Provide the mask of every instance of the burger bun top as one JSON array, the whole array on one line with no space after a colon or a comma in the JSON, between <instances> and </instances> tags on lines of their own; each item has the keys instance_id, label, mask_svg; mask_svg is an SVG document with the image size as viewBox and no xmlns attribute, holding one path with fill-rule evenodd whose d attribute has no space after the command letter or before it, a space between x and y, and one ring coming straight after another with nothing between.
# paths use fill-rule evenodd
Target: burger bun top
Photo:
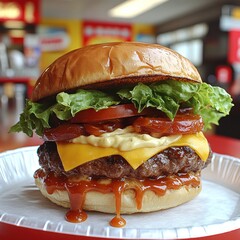
<instances>
[{"instance_id":1,"label":"burger bun top","mask_svg":"<svg viewBox=\"0 0 240 240\"><path fill-rule=\"evenodd\" d=\"M114 42L101 44L91 45L74 50L62 56L53 62L41 75L37 81L33 90L32 97L32 101L38 101L49 96L51 96L63 91L70 91L78 88L91 89L100 89L124 86L127 84L135 84L139 82L148 83L169 79L185 81L202 82L201 78L196 68L190 61L171 49L162 46L158 44L152 44L132 42Z\"/></svg>"}]
</instances>

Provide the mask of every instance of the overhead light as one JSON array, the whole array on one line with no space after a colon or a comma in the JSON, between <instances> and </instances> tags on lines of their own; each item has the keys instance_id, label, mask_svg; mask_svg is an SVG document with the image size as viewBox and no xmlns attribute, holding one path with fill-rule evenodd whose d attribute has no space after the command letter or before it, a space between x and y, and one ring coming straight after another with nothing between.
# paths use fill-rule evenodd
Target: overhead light
<instances>
[{"instance_id":1,"label":"overhead light","mask_svg":"<svg viewBox=\"0 0 240 240\"><path fill-rule=\"evenodd\" d=\"M145 12L153 8L158 5L163 4L161 3L165 2L169 0L147 0L149 1L143 0L128 0L124 2L109 10L109 15L113 17L128 18L132 18Z\"/></svg>"}]
</instances>

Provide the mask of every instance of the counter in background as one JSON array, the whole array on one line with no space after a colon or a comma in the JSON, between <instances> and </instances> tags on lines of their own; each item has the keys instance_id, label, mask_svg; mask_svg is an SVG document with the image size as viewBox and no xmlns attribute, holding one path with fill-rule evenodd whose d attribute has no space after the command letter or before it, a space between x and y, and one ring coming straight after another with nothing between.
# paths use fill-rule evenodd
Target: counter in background
<instances>
[{"instance_id":1,"label":"counter in background","mask_svg":"<svg viewBox=\"0 0 240 240\"><path fill-rule=\"evenodd\" d=\"M37 146L41 144L42 144L43 141L39 138L40 137L35 135L31 138L22 133L14 134L9 134L5 132L1 131L0 140L0 152L3 152L8 150L12 150L23 147L32 146Z\"/></svg>"},{"instance_id":2,"label":"counter in background","mask_svg":"<svg viewBox=\"0 0 240 240\"><path fill-rule=\"evenodd\" d=\"M217 135L206 135L206 137L208 140L211 148L213 152L215 152L221 154L233 156L239 158L240 158L240 139L237 139L223 136Z\"/></svg>"}]
</instances>

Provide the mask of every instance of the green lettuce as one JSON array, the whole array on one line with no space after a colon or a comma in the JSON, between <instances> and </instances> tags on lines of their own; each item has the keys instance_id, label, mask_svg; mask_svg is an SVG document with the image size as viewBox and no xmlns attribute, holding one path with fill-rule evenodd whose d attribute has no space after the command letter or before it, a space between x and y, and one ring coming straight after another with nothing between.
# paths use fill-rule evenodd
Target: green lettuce
<instances>
[{"instance_id":1,"label":"green lettuce","mask_svg":"<svg viewBox=\"0 0 240 240\"><path fill-rule=\"evenodd\" d=\"M50 120L52 115L54 115L61 120L68 120L73 117L80 111L92 108L97 111L108 107L122 103L133 103L140 113L146 107L153 107L158 109L165 113L171 120L173 120L180 106L193 108L195 113L201 115L205 125L205 129L211 128L211 124L217 124L220 118L229 114L231 107L233 106L231 96L222 88L212 86L206 83L201 84L169 80L158 83L154 83L150 85L146 85L141 83L132 88L124 88L118 91L109 93L95 90L78 90L74 93L69 93L61 92L56 97L56 101L51 104L30 102L30 100L26 100L26 106L23 112L20 116L20 121L10 129L10 132L23 132L32 137L34 131L41 136L45 128L50 128Z\"/></svg>"},{"instance_id":2,"label":"green lettuce","mask_svg":"<svg viewBox=\"0 0 240 240\"><path fill-rule=\"evenodd\" d=\"M78 90L74 93L70 94L63 92L57 94L55 103L49 106L49 104L45 103L36 103L29 100L26 101L26 105L23 113L21 113L19 122L10 128L10 132L23 132L31 137L33 134L34 129L38 135L42 136L43 132L45 128L50 128L50 116L55 114L58 119L63 120L68 120L76 115L80 111L92 108L97 111L101 109L107 108L112 105L117 105L121 100L116 96L105 93L100 91L92 90Z\"/></svg>"},{"instance_id":3,"label":"green lettuce","mask_svg":"<svg viewBox=\"0 0 240 240\"><path fill-rule=\"evenodd\" d=\"M166 80L161 83L155 83L150 85L146 85L141 83L137 85L132 89L123 89L118 92L119 96L123 99L127 99L132 102L140 113L145 107L153 107L158 109L165 113L171 120L173 120L180 106L189 107L193 108L195 113L201 115L204 121L205 129L210 129L212 124L218 124L219 119L224 116L228 115L233 105L231 96L223 89L219 87L208 85L210 84L204 83L200 84L196 83L183 82L170 80Z\"/></svg>"}]
</instances>

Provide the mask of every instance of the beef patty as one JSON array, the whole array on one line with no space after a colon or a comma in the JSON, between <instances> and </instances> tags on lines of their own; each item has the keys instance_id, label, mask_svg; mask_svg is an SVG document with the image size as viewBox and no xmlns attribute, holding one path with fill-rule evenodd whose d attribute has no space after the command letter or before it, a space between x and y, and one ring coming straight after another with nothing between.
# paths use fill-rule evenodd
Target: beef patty
<instances>
[{"instance_id":1,"label":"beef patty","mask_svg":"<svg viewBox=\"0 0 240 240\"><path fill-rule=\"evenodd\" d=\"M171 147L153 156L135 170L130 165L122 156L116 155L104 157L86 163L66 172L63 167L62 163L58 154L56 144L53 142L44 142L38 149L39 162L41 167L47 172L53 171L57 176L64 175L68 177L81 176L89 176L95 178L112 178L112 179L128 177L141 179L146 178L157 178L161 176L165 176L179 173L196 172L207 166L211 160L212 153L211 152L206 162L202 161L195 151L188 147Z\"/></svg>"}]
</instances>

